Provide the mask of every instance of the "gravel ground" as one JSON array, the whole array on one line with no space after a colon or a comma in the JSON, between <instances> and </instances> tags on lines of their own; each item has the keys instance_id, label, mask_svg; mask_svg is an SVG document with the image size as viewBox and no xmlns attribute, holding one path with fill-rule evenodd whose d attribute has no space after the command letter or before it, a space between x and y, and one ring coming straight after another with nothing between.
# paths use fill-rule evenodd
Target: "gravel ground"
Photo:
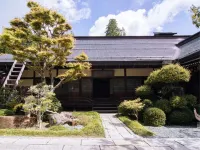
<instances>
[{"instance_id":1,"label":"gravel ground","mask_svg":"<svg viewBox=\"0 0 200 150\"><path fill-rule=\"evenodd\" d=\"M200 138L200 128L198 128L194 126L193 127L189 126L188 127L186 126L168 126L158 127L154 127L146 126L146 127L157 135L153 136L153 137L160 138Z\"/></svg>"}]
</instances>

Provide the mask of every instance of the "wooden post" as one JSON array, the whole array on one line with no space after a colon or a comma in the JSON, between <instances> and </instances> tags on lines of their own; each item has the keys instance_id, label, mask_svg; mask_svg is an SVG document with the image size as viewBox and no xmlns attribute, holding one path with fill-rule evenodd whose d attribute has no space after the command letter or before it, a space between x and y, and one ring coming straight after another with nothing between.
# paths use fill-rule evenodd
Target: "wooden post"
<instances>
[{"instance_id":1,"label":"wooden post","mask_svg":"<svg viewBox=\"0 0 200 150\"><path fill-rule=\"evenodd\" d=\"M82 94L82 79L80 79L79 82L79 95L81 98Z\"/></svg>"},{"instance_id":2,"label":"wooden post","mask_svg":"<svg viewBox=\"0 0 200 150\"><path fill-rule=\"evenodd\" d=\"M124 81L125 91L126 96L127 94L127 75L126 68L124 68Z\"/></svg>"}]
</instances>

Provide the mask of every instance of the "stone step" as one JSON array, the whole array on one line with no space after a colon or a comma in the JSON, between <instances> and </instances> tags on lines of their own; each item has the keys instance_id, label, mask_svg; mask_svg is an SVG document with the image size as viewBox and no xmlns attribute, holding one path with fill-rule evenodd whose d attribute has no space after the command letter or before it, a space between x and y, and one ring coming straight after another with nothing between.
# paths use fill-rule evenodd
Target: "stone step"
<instances>
[{"instance_id":1,"label":"stone step","mask_svg":"<svg viewBox=\"0 0 200 150\"><path fill-rule=\"evenodd\" d=\"M94 110L117 110L117 107L93 107Z\"/></svg>"},{"instance_id":2,"label":"stone step","mask_svg":"<svg viewBox=\"0 0 200 150\"><path fill-rule=\"evenodd\" d=\"M117 113L119 111L115 110L92 110L95 111L99 113Z\"/></svg>"}]
</instances>

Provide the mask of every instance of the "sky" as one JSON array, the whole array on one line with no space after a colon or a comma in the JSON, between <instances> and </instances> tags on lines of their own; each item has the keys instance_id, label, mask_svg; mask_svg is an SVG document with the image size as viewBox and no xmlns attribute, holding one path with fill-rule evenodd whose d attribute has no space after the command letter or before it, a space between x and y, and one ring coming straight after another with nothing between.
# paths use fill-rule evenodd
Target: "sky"
<instances>
[{"instance_id":1,"label":"sky","mask_svg":"<svg viewBox=\"0 0 200 150\"><path fill-rule=\"evenodd\" d=\"M151 35L155 32L175 32L181 35L190 35L200 31L192 24L190 8L193 5L200 6L200 0L34 0L46 7L56 10L66 17L67 21L72 25L74 36L104 36L106 26L111 18L116 19L120 28L124 27L126 34L132 36L147 35ZM26 6L27 0L0 0L0 33L2 33L3 28L9 26L9 21L14 18L19 17L23 17L29 10Z\"/></svg>"}]
</instances>

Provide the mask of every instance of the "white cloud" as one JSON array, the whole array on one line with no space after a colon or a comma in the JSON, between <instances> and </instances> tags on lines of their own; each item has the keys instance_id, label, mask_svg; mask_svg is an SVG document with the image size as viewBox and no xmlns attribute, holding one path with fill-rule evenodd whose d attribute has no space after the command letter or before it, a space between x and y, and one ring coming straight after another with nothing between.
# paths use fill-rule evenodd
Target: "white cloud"
<instances>
[{"instance_id":1,"label":"white cloud","mask_svg":"<svg viewBox=\"0 0 200 150\"><path fill-rule=\"evenodd\" d=\"M43 5L49 8L55 9L57 10L65 16L67 20L69 20L71 22L75 22L83 19L87 19L89 18L91 13L91 9L90 9L88 4L87 1L73 0L36 0L38 1Z\"/></svg>"},{"instance_id":2,"label":"white cloud","mask_svg":"<svg viewBox=\"0 0 200 150\"><path fill-rule=\"evenodd\" d=\"M155 31L162 31L163 26L167 23L173 21L174 17L178 14L183 11L187 11L192 6L190 5L195 5L199 6L200 4L200 0L163 0L162 2L155 4L148 12L144 9L139 9L136 11L132 10L128 10L120 13L116 15L111 14L107 16L103 16L97 19L94 25L90 28L89 35L94 36L96 35L101 36L105 35L105 30L106 26L111 18L115 18L118 22L119 27L124 27L126 31L127 35L148 35Z\"/></svg>"}]
</instances>

